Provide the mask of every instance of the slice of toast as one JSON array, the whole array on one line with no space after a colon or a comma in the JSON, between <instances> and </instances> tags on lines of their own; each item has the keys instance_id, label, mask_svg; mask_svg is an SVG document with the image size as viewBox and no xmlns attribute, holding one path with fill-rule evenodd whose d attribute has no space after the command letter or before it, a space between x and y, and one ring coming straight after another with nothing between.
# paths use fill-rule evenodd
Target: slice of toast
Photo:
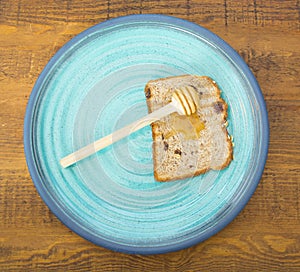
<instances>
[{"instance_id":1,"label":"slice of toast","mask_svg":"<svg viewBox=\"0 0 300 272\"><path fill-rule=\"evenodd\" d=\"M196 113L191 116L182 116L177 113L173 113L152 124L153 150L154 176L157 181L167 181L192 177L206 172L211 169L220 170L228 166L233 158L233 145L230 137L227 131L227 105L220 95L221 92L216 83L210 78L206 76L184 75L153 80L148 82L145 88L145 93L149 113L150 113L171 102L173 92L176 89L188 87L193 89L199 94L199 107Z\"/></svg>"}]
</instances>

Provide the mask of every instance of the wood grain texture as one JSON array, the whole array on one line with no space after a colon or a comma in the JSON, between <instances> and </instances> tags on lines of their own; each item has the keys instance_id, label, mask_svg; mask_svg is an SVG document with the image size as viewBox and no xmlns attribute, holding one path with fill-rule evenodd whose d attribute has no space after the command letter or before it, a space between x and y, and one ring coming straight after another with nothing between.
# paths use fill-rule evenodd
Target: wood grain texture
<instances>
[{"instance_id":1,"label":"wood grain texture","mask_svg":"<svg viewBox=\"0 0 300 272\"><path fill-rule=\"evenodd\" d=\"M0 143L0 271L300 271L300 86L299 82L300 74L300 5L299 1L261 0L243 0L239 1L227 0L182 0L166 1L142 0L138 1L110 0L102 1L80 0L0 0ZM35 81L45 65L58 49L70 39L88 27L108 19L124 15L146 13L162 13L190 20L211 30L228 42L245 60L256 76L266 100L270 123L270 139L269 156L262 179L255 193L243 211L225 229L206 241L191 248L168 254L148 256L135 256L118 253L93 245L75 234L63 225L49 210L37 194L27 169L23 151L23 120L28 99Z\"/></svg>"}]
</instances>

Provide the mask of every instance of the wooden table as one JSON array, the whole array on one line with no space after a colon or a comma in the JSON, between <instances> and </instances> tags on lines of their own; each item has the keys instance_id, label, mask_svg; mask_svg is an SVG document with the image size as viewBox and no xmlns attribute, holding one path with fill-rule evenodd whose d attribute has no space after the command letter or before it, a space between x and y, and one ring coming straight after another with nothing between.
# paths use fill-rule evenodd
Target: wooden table
<instances>
[{"instance_id":1,"label":"wooden table","mask_svg":"<svg viewBox=\"0 0 300 272\"><path fill-rule=\"evenodd\" d=\"M300 271L300 92L299 88L300 68L300 18L299 1L217 0L192 0L156 1L152 0L128 1L112 0L102 1L80 0L48 0L1 0L0 5L0 125L1 129L0 140L1 147L0 166L0 271L173 271ZM191 248L168 254L145 256L137 256L118 253L96 246L76 235L62 224L49 210L37 193L27 169L23 149L23 120L28 99L33 86L42 69L59 48L71 38L88 27L108 19L134 13L162 13L190 20L211 30L221 37L240 53L252 70L257 78L267 103L270 123L270 140L269 155L263 176L255 193L245 208L232 223L216 235L202 243Z\"/></svg>"}]
</instances>

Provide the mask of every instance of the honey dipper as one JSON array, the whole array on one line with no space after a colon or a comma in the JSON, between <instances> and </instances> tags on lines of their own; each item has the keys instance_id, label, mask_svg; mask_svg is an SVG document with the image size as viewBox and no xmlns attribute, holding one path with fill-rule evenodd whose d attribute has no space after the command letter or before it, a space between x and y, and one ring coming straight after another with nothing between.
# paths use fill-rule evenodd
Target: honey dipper
<instances>
[{"instance_id":1,"label":"honey dipper","mask_svg":"<svg viewBox=\"0 0 300 272\"><path fill-rule=\"evenodd\" d=\"M132 123L82 148L68 155L60 160L60 164L65 168L72 165L77 162L97 152L129 135L138 130L172 113L176 112L181 115L186 115L188 116L196 112L197 110L199 100L198 95L195 90L191 87L184 87L186 88L176 89L173 94L171 102L165 106Z\"/></svg>"}]
</instances>

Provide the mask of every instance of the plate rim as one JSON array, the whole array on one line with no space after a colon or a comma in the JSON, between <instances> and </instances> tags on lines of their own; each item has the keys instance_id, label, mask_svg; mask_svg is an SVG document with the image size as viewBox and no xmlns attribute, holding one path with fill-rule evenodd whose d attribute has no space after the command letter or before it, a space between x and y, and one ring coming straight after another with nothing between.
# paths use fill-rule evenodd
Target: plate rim
<instances>
[{"instance_id":1,"label":"plate rim","mask_svg":"<svg viewBox=\"0 0 300 272\"><path fill-rule=\"evenodd\" d=\"M74 37L61 47L49 61L44 68L37 79L31 93L27 104L24 122L24 133L23 138L25 155L27 166L33 182L40 196L48 207L61 222L71 230L87 240L97 245L114 251L132 254L158 254L176 251L190 247L206 240L220 231L231 222L241 211L246 205L255 191L258 185L263 173L267 158L269 145L269 126L268 115L265 101L257 80L241 56L226 42L221 38L209 30L197 24L187 20L172 16L159 14L137 14L123 16L107 20L97 24L85 30ZM190 30L196 33L209 38L209 40L218 45L223 51L227 53L237 66L241 69L255 93L261 112L262 122L263 127L262 132L262 147L256 174L253 178L253 181L246 192L240 199L236 206L223 218L213 227L198 237L189 239L175 244L152 247L144 247L129 245L122 245L105 239L92 234L83 228L62 210L60 209L58 204L51 198L43 184L39 171L35 165L34 161L33 148L31 144L32 135L31 124L35 104L39 94L40 87L51 69L65 52L82 39L98 30L130 22L153 22L166 23Z\"/></svg>"}]
</instances>

